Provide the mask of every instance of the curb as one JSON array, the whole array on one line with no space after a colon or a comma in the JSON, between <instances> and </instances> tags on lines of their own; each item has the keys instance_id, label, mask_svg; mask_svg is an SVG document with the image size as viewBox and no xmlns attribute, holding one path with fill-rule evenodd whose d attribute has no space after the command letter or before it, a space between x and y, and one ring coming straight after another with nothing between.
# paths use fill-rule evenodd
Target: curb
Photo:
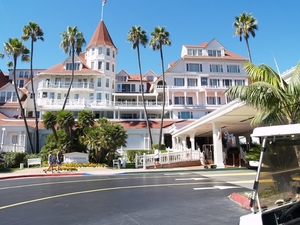
<instances>
[{"instance_id":1,"label":"curb","mask_svg":"<svg viewBox=\"0 0 300 225\"><path fill-rule=\"evenodd\" d=\"M246 210L250 210L250 199L248 199L248 198L244 196L239 193L232 193L232 194L228 196L230 200L231 200L238 204L243 208L248 209Z\"/></svg>"},{"instance_id":2,"label":"curb","mask_svg":"<svg viewBox=\"0 0 300 225\"><path fill-rule=\"evenodd\" d=\"M15 175L0 177L0 180L11 179L20 178L24 178L41 177L51 177L68 176L82 176L85 174L83 173L71 173L73 174L67 173L59 173L57 174L27 174ZM87 175L86 173L85 175Z\"/></svg>"}]
</instances>

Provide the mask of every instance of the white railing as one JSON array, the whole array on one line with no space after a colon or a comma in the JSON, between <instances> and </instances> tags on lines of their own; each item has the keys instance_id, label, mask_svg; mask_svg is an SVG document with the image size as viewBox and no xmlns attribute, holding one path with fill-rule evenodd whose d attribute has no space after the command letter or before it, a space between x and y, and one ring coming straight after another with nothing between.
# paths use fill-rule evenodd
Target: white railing
<instances>
[{"instance_id":1,"label":"white railing","mask_svg":"<svg viewBox=\"0 0 300 225\"><path fill-rule=\"evenodd\" d=\"M191 149L184 151L174 152L160 153L159 158L159 163L162 165L170 164L173 163L191 161L200 160L200 151L196 150L192 150ZM150 154L148 155L145 154L140 156L136 155L135 160L136 169L137 168L142 166L145 170L148 166L153 166L154 164L154 154Z\"/></svg>"},{"instance_id":2,"label":"white railing","mask_svg":"<svg viewBox=\"0 0 300 225\"><path fill-rule=\"evenodd\" d=\"M21 146L14 144L10 145L1 145L0 153L1 152L25 152L25 146Z\"/></svg>"},{"instance_id":3,"label":"white railing","mask_svg":"<svg viewBox=\"0 0 300 225\"><path fill-rule=\"evenodd\" d=\"M38 88L69 88L70 82L60 82L54 83L46 81L42 81L38 83ZM72 86L73 90L74 88L93 89L94 87L94 83L86 82L73 82Z\"/></svg>"}]
</instances>

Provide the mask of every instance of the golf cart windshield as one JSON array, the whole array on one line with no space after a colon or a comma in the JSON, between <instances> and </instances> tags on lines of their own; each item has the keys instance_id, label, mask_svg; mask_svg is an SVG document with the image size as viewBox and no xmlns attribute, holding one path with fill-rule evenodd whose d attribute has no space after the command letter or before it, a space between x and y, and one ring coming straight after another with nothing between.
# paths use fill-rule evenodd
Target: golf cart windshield
<instances>
[{"instance_id":1,"label":"golf cart windshield","mask_svg":"<svg viewBox=\"0 0 300 225\"><path fill-rule=\"evenodd\" d=\"M270 210L276 207L298 201L298 195L300 187L300 169L299 165L300 155L300 134L295 135L273 136L266 138L266 144L265 142L266 149L261 159L260 171L258 179L259 186L258 184L257 194L258 198L255 199L254 206L254 210Z\"/></svg>"}]
</instances>

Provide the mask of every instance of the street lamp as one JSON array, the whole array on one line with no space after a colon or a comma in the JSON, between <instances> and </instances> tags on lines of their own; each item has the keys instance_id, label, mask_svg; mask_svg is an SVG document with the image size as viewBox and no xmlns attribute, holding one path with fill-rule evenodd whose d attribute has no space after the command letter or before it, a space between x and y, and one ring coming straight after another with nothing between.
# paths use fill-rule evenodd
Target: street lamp
<instances>
[{"instance_id":1,"label":"street lamp","mask_svg":"<svg viewBox=\"0 0 300 225\"><path fill-rule=\"evenodd\" d=\"M7 128L3 127L2 130L1 144L1 149L3 149L4 140L4 136L6 129Z\"/></svg>"}]
</instances>

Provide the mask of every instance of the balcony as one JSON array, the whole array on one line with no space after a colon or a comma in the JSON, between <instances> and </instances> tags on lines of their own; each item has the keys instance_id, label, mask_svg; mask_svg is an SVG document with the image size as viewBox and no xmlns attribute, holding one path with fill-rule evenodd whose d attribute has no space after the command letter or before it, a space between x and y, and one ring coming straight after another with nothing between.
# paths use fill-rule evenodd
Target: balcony
<instances>
[{"instance_id":1,"label":"balcony","mask_svg":"<svg viewBox=\"0 0 300 225\"><path fill-rule=\"evenodd\" d=\"M70 84L70 82L55 82L55 83L47 81L40 81L38 85L38 90L43 89L68 89ZM88 82L73 82L72 87L72 89L77 89L94 90L94 83Z\"/></svg>"}]
</instances>

